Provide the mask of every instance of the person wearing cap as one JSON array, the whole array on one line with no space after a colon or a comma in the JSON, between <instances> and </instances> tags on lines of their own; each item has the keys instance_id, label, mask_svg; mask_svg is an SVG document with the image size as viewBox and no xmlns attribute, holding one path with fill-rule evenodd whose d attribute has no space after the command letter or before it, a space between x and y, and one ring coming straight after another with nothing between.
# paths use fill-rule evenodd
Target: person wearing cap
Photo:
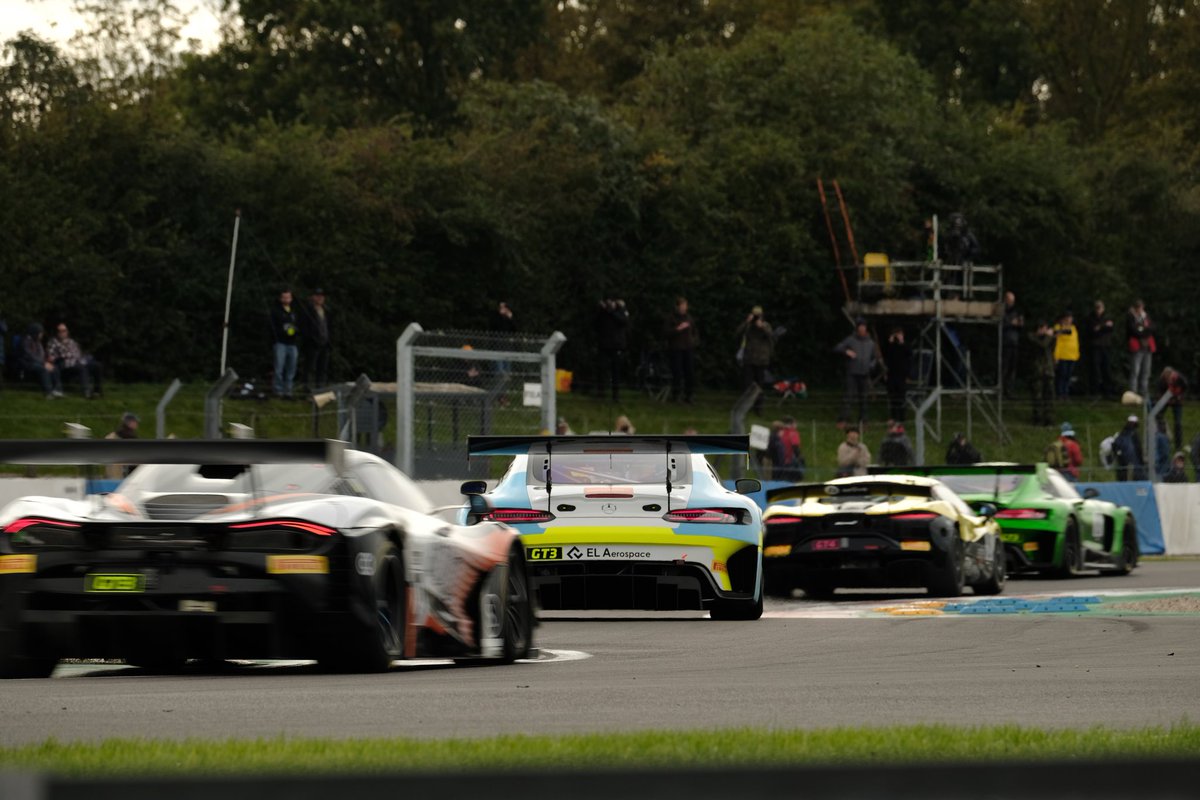
<instances>
[{"instance_id":1,"label":"person wearing cap","mask_svg":"<svg viewBox=\"0 0 1200 800\"><path fill-rule=\"evenodd\" d=\"M270 325L273 344L274 396L285 399L291 399L299 355L299 343L301 339L301 325L299 311L294 302L291 289L285 289L280 292L277 303L270 310Z\"/></svg>"},{"instance_id":2,"label":"person wearing cap","mask_svg":"<svg viewBox=\"0 0 1200 800\"><path fill-rule=\"evenodd\" d=\"M311 294L305 313L305 323L303 327L307 368L306 378L309 389L313 391L328 385L332 343L332 321L326 303L325 289L318 287Z\"/></svg>"},{"instance_id":3,"label":"person wearing cap","mask_svg":"<svg viewBox=\"0 0 1200 800\"><path fill-rule=\"evenodd\" d=\"M760 305L755 305L736 331L741 343L739 352L742 356L741 363L745 388L755 385L761 386L768 382L767 372L772 358L774 342L772 327L764 318L764 308ZM761 413L762 405L762 395L760 391L753 408L754 413Z\"/></svg>"},{"instance_id":4,"label":"person wearing cap","mask_svg":"<svg viewBox=\"0 0 1200 800\"><path fill-rule=\"evenodd\" d=\"M832 350L844 359L846 374L846 387L841 411L839 415L839 424L856 423L861 426L866 420L866 404L871 370L876 366L878 359L875 343L869 334L866 320L860 317L855 320L855 331L836 345ZM850 419L851 408L857 406L857 419Z\"/></svg>"},{"instance_id":5,"label":"person wearing cap","mask_svg":"<svg viewBox=\"0 0 1200 800\"><path fill-rule=\"evenodd\" d=\"M1147 481L1146 465L1143 454L1141 442L1138 430L1139 421L1137 415L1130 415L1127 419L1126 423L1115 439L1113 445L1113 451L1116 462L1116 480L1121 481Z\"/></svg>"},{"instance_id":6,"label":"person wearing cap","mask_svg":"<svg viewBox=\"0 0 1200 800\"><path fill-rule=\"evenodd\" d=\"M1057 464L1053 464L1063 475L1074 481L1078 481L1083 460L1082 451L1072 426L1069 422L1063 422L1060 428L1060 435L1056 444L1058 453Z\"/></svg>"}]
</instances>

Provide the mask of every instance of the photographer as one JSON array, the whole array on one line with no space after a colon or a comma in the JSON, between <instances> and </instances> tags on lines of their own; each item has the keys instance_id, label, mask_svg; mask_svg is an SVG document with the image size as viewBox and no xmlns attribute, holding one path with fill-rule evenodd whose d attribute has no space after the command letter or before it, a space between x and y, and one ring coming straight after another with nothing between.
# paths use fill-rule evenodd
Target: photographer
<instances>
[{"instance_id":1,"label":"photographer","mask_svg":"<svg viewBox=\"0 0 1200 800\"><path fill-rule=\"evenodd\" d=\"M901 422L905 419L907 383L911 365L911 347L906 343L903 328L894 327L883 347L883 359L886 372L886 383L889 402L889 416L894 420Z\"/></svg>"},{"instance_id":2,"label":"photographer","mask_svg":"<svg viewBox=\"0 0 1200 800\"><path fill-rule=\"evenodd\" d=\"M735 333L742 338L739 350L745 388L754 385L762 386L768 379L767 373L773 353L774 339L771 325L765 320L762 306L755 305ZM760 392L752 409L755 414L762 412L762 396Z\"/></svg>"},{"instance_id":3,"label":"photographer","mask_svg":"<svg viewBox=\"0 0 1200 800\"><path fill-rule=\"evenodd\" d=\"M618 402L621 366L626 344L626 337L629 320L629 314L624 300L608 298L600 301L596 316L595 331L599 358L597 363L598 375L597 387L599 394L604 395L606 380L611 389L612 402Z\"/></svg>"}]
</instances>

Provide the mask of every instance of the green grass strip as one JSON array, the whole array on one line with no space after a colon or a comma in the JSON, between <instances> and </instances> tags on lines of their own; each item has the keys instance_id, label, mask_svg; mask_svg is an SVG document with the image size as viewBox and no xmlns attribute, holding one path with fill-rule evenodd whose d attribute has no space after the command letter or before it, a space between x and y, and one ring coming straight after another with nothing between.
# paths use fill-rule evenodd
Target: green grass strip
<instances>
[{"instance_id":1,"label":"green grass strip","mask_svg":"<svg viewBox=\"0 0 1200 800\"><path fill-rule=\"evenodd\" d=\"M0 770L32 770L70 776L289 773L375 773L423 771L644 768L841 764L887 764L920 762L1131 759L1200 757L1200 726L1182 721L1171 726L1129 730L1098 727L1082 730L1047 730L1015 726L959 727L936 725L878 728L843 728L811 731L738 729L703 732L655 732L551 736L510 735L488 738L429 740L407 738L346 740L287 738L217 741L194 739L179 741L112 739L97 743L66 743L51 739L42 743L0 749Z\"/></svg>"}]
</instances>

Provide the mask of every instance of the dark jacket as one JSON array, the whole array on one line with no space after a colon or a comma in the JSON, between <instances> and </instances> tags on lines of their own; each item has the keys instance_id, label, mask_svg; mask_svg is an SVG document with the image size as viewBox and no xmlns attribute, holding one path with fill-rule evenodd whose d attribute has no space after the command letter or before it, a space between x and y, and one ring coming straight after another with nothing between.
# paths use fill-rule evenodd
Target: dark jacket
<instances>
[{"instance_id":1,"label":"dark jacket","mask_svg":"<svg viewBox=\"0 0 1200 800\"><path fill-rule=\"evenodd\" d=\"M883 361L887 371L887 386L900 390L906 386L911 366L911 346L906 342L896 342L889 339L882 344L882 353Z\"/></svg>"},{"instance_id":2,"label":"dark jacket","mask_svg":"<svg viewBox=\"0 0 1200 800\"><path fill-rule=\"evenodd\" d=\"M21 351L19 355L19 362L22 368L36 370L42 368L47 359L45 347L42 338L43 327L39 323L34 323L29 326L26 333L21 339Z\"/></svg>"},{"instance_id":3,"label":"dark jacket","mask_svg":"<svg viewBox=\"0 0 1200 800\"><path fill-rule=\"evenodd\" d=\"M946 464L973 464L982 461L982 457L979 451L965 439L956 439L950 445L947 451L945 461Z\"/></svg>"},{"instance_id":4,"label":"dark jacket","mask_svg":"<svg viewBox=\"0 0 1200 800\"><path fill-rule=\"evenodd\" d=\"M742 364L761 367L770 366L774 343L771 326L763 320L762 328L752 320L746 320L737 328L737 335L742 339L743 355Z\"/></svg>"},{"instance_id":5,"label":"dark jacket","mask_svg":"<svg viewBox=\"0 0 1200 800\"><path fill-rule=\"evenodd\" d=\"M305 342L314 347L321 347L330 346L333 341L333 316L328 305L323 306L324 316L324 325L318 315L315 306L309 304L304 307L304 316L302 331Z\"/></svg>"},{"instance_id":6,"label":"dark jacket","mask_svg":"<svg viewBox=\"0 0 1200 800\"><path fill-rule=\"evenodd\" d=\"M1111 342L1114 331L1114 321L1106 314L1097 315L1094 311L1089 316L1087 321L1088 339L1091 346L1095 349L1105 349L1111 346Z\"/></svg>"},{"instance_id":7,"label":"dark jacket","mask_svg":"<svg viewBox=\"0 0 1200 800\"><path fill-rule=\"evenodd\" d=\"M677 310L673 310L667 315L664 325L664 336L669 350L677 351L694 349L699 342L697 328L695 322L689 313L680 314ZM689 323L688 327L681 331L676 326L685 321Z\"/></svg>"},{"instance_id":8,"label":"dark jacket","mask_svg":"<svg viewBox=\"0 0 1200 800\"><path fill-rule=\"evenodd\" d=\"M1003 345L1007 348L1018 348L1023 327L1023 315L1016 305L1005 308L1002 325Z\"/></svg>"},{"instance_id":9,"label":"dark jacket","mask_svg":"<svg viewBox=\"0 0 1200 800\"><path fill-rule=\"evenodd\" d=\"M881 444L879 452L882 465L887 466L909 466L913 465L915 458L913 446L905 433L892 431L888 433Z\"/></svg>"},{"instance_id":10,"label":"dark jacket","mask_svg":"<svg viewBox=\"0 0 1200 800\"><path fill-rule=\"evenodd\" d=\"M628 309L621 305L613 307L601 306L597 311L595 323L596 344L601 352L620 352L625 350L627 342L626 338L629 321Z\"/></svg>"},{"instance_id":11,"label":"dark jacket","mask_svg":"<svg viewBox=\"0 0 1200 800\"><path fill-rule=\"evenodd\" d=\"M1122 429L1114 442L1113 451L1116 459L1118 480L1126 480L1143 481L1147 479L1146 467L1138 427L1128 423Z\"/></svg>"},{"instance_id":12,"label":"dark jacket","mask_svg":"<svg viewBox=\"0 0 1200 800\"><path fill-rule=\"evenodd\" d=\"M874 341L869 336L860 338L855 333L845 338L833 348L834 352L841 354L846 363L847 372L851 375L868 375L878 360ZM845 356L846 349L855 351L855 357L851 359Z\"/></svg>"},{"instance_id":13,"label":"dark jacket","mask_svg":"<svg viewBox=\"0 0 1200 800\"><path fill-rule=\"evenodd\" d=\"M1055 366L1054 353L1056 338L1053 334L1039 335L1035 332L1031 332L1028 337L1034 345L1033 372L1035 376L1048 377L1053 377L1055 373Z\"/></svg>"},{"instance_id":14,"label":"dark jacket","mask_svg":"<svg viewBox=\"0 0 1200 800\"><path fill-rule=\"evenodd\" d=\"M297 303L294 301L287 310L278 302L272 306L270 314L270 322L272 342L290 345L298 345L301 337L301 327Z\"/></svg>"}]
</instances>

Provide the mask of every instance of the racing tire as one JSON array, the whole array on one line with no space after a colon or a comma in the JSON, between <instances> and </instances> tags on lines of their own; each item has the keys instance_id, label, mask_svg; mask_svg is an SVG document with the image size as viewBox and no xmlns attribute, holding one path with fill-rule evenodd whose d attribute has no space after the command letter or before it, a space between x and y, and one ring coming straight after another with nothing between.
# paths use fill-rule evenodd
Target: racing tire
<instances>
[{"instance_id":1,"label":"racing tire","mask_svg":"<svg viewBox=\"0 0 1200 800\"><path fill-rule=\"evenodd\" d=\"M710 619L720 621L751 621L760 619L763 613L764 605L763 597L760 592L755 600L736 600L716 601L710 610Z\"/></svg>"},{"instance_id":2,"label":"racing tire","mask_svg":"<svg viewBox=\"0 0 1200 800\"><path fill-rule=\"evenodd\" d=\"M334 647L321 655L318 660L324 669L335 672L373 673L387 671L393 661L404 657L404 647L407 628L408 602L408 590L401 551L393 542L389 541L377 552L371 584L371 595L368 599L368 608L372 615L371 625L361 627L358 635L343 648Z\"/></svg>"},{"instance_id":3,"label":"racing tire","mask_svg":"<svg viewBox=\"0 0 1200 800\"><path fill-rule=\"evenodd\" d=\"M991 576L972 586L975 595L996 595L1002 593L1007 579L1007 560L1006 549L1003 542L998 539L995 543Z\"/></svg>"},{"instance_id":4,"label":"racing tire","mask_svg":"<svg viewBox=\"0 0 1200 800\"><path fill-rule=\"evenodd\" d=\"M964 550L961 539L955 537L953 547L946 560L946 565L931 576L927 585L928 591L931 596L946 597L957 597L962 594L964 586L963 554Z\"/></svg>"},{"instance_id":5,"label":"racing tire","mask_svg":"<svg viewBox=\"0 0 1200 800\"><path fill-rule=\"evenodd\" d=\"M1128 576L1138 564L1140 553L1137 535L1136 519L1129 513L1124 526L1122 536L1122 547L1115 562L1116 574Z\"/></svg>"},{"instance_id":6,"label":"racing tire","mask_svg":"<svg viewBox=\"0 0 1200 800\"><path fill-rule=\"evenodd\" d=\"M1069 518L1065 530L1063 544L1062 563L1054 569L1054 574L1058 577L1066 578L1078 576L1081 572L1080 565L1081 553L1078 526L1074 518Z\"/></svg>"},{"instance_id":7,"label":"racing tire","mask_svg":"<svg viewBox=\"0 0 1200 800\"><path fill-rule=\"evenodd\" d=\"M532 595L524 556L514 547L508 564L494 570L481 594L481 620L489 614L496 614L502 648L499 663L510 664L519 659L528 658L531 653L535 620Z\"/></svg>"}]
</instances>

